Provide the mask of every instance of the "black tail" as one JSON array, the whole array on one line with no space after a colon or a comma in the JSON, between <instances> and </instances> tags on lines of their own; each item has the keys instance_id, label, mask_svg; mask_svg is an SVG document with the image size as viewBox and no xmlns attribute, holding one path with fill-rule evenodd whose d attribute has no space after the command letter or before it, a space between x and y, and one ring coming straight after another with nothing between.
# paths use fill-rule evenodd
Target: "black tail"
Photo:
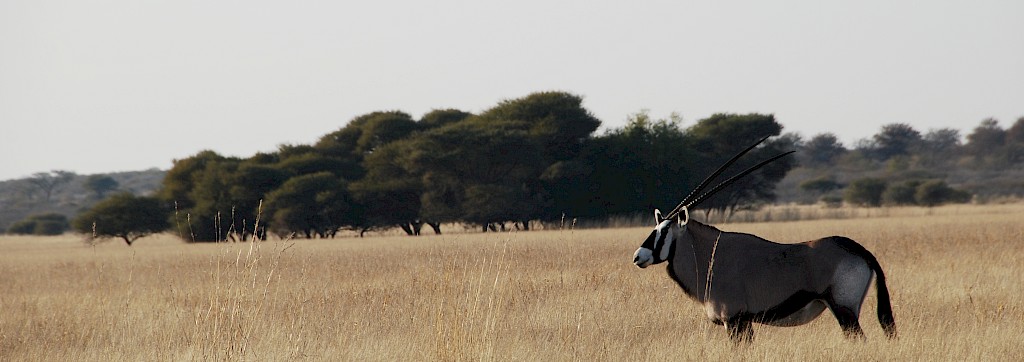
<instances>
[{"instance_id":1,"label":"black tail","mask_svg":"<svg viewBox=\"0 0 1024 362\"><path fill-rule=\"evenodd\" d=\"M843 237L834 237L833 239L844 249L857 255L864 259L876 276L877 312L878 319L882 327L888 338L896 338L896 326L892 310L889 292L887 287L883 270L875 257L866 249L858 243L850 239Z\"/></svg>"},{"instance_id":2,"label":"black tail","mask_svg":"<svg viewBox=\"0 0 1024 362\"><path fill-rule=\"evenodd\" d=\"M872 257L869 263L872 269L876 274L876 292L878 301L877 312L878 319L888 338L892 339L896 337L896 327L891 305L889 292L886 285L884 273L876 260Z\"/></svg>"}]
</instances>

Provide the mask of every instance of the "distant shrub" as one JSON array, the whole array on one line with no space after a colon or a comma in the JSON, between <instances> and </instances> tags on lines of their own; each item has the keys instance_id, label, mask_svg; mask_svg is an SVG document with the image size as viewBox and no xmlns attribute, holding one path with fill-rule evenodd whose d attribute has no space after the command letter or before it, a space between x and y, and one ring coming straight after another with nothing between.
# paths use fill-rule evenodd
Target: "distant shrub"
<instances>
[{"instance_id":1,"label":"distant shrub","mask_svg":"<svg viewBox=\"0 0 1024 362\"><path fill-rule=\"evenodd\" d=\"M842 206L843 198L837 195L824 195L818 200L825 206L829 208L837 208Z\"/></svg>"},{"instance_id":2,"label":"distant shrub","mask_svg":"<svg viewBox=\"0 0 1024 362\"><path fill-rule=\"evenodd\" d=\"M66 216L55 213L34 215L13 224L8 228L7 233L21 235L58 235L62 234L69 229L69 222Z\"/></svg>"},{"instance_id":3,"label":"distant shrub","mask_svg":"<svg viewBox=\"0 0 1024 362\"><path fill-rule=\"evenodd\" d=\"M34 233L35 225L35 221L23 220L14 223L8 228L7 233L14 235L30 235Z\"/></svg>"},{"instance_id":4,"label":"distant shrub","mask_svg":"<svg viewBox=\"0 0 1024 362\"><path fill-rule=\"evenodd\" d=\"M882 199L882 195L886 188L887 184L886 180L875 178L863 178L851 182L847 188L844 195L844 200L852 204L866 206L876 207L881 205Z\"/></svg>"},{"instance_id":5,"label":"distant shrub","mask_svg":"<svg viewBox=\"0 0 1024 362\"><path fill-rule=\"evenodd\" d=\"M822 177L820 178L813 179L802 182L799 186L802 191L823 194L842 188L843 185L835 181L830 177Z\"/></svg>"},{"instance_id":6,"label":"distant shrub","mask_svg":"<svg viewBox=\"0 0 1024 362\"><path fill-rule=\"evenodd\" d=\"M968 192L951 188L943 180L932 180L923 183L917 187L915 194L915 199L918 204L931 207L947 203L964 203L970 201L971 196Z\"/></svg>"},{"instance_id":7,"label":"distant shrub","mask_svg":"<svg viewBox=\"0 0 1024 362\"><path fill-rule=\"evenodd\" d=\"M918 187L922 182L918 180L910 180L902 183L890 185L886 188L882 195L882 202L889 205L913 205L917 203L915 196Z\"/></svg>"}]
</instances>

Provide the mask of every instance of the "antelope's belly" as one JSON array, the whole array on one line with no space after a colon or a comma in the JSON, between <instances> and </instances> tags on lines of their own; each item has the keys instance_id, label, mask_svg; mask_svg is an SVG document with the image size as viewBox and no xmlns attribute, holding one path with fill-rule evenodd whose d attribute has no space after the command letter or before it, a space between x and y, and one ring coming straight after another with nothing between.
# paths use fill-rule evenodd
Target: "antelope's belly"
<instances>
[{"instance_id":1,"label":"antelope's belly","mask_svg":"<svg viewBox=\"0 0 1024 362\"><path fill-rule=\"evenodd\" d=\"M771 320L760 321L761 323L774 326L786 327L803 325L817 318L827 307L823 301L819 300L813 300L802 308L784 317Z\"/></svg>"}]
</instances>

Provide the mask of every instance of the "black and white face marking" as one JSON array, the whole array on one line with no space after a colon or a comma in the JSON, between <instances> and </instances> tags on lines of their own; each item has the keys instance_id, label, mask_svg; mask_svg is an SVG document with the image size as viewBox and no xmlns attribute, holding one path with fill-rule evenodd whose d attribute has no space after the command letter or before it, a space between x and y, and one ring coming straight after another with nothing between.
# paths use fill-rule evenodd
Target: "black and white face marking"
<instances>
[{"instance_id":1,"label":"black and white face marking","mask_svg":"<svg viewBox=\"0 0 1024 362\"><path fill-rule=\"evenodd\" d=\"M663 218L660 210L654 209L655 221L657 225L641 246L634 254L634 264L641 268L660 263L668 260L670 256L671 250L679 227L685 226L689 219L688 208L684 206L680 211L676 220Z\"/></svg>"},{"instance_id":2,"label":"black and white face marking","mask_svg":"<svg viewBox=\"0 0 1024 362\"><path fill-rule=\"evenodd\" d=\"M676 224L674 220L665 220L661 219L660 211L656 210L655 214L658 224L641 246L634 252L634 264L641 268L645 268L650 265L660 263L668 260L672 244L675 237L675 228Z\"/></svg>"}]
</instances>

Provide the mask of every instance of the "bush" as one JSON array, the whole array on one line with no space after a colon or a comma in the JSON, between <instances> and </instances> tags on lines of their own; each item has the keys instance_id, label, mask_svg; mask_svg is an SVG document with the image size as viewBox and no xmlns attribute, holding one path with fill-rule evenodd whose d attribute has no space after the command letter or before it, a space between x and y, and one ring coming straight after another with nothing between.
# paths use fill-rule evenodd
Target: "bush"
<instances>
[{"instance_id":1,"label":"bush","mask_svg":"<svg viewBox=\"0 0 1024 362\"><path fill-rule=\"evenodd\" d=\"M30 235L34 233L35 227L35 222L28 220L23 220L14 223L8 228L7 233L14 235Z\"/></svg>"},{"instance_id":2,"label":"bush","mask_svg":"<svg viewBox=\"0 0 1024 362\"><path fill-rule=\"evenodd\" d=\"M882 195L882 199L885 204L894 205L912 205L917 203L915 195L918 187L921 183L921 181L915 180L911 180L899 184L891 185L885 189Z\"/></svg>"},{"instance_id":3,"label":"bush","mask_svg":"<svg viewBox=\"0 0 1024 362\"><path fill-rule=\"evenodd\" d=\"M62 234L69 229L69 223L67 218L63 215L55 213L49 213L30 216L24 220L19 221L11 225L7 231L8 234L29 235L58 235Z\"/></svg>"},{"instance_id":4,"label":"bush","mask_svg":"<svg viewBox=\"0 0 1024 362\"><path fill-rule=\"evenodd\" d=\"M886 180L875 178L861 178L850 183L845 192L844 197L845 201L856 205L876 207L881 205L882 195L886 188L887 184Z\"/></svg>"},{"instance_id":5,"label":"bush","mask_svg":"<svg viewBox=\"0 0 1024 362\"><path fill-rule=\"evenodd\" d=\"M961 190L957 190L950 187L942 180L932 180L923 183L918 187L915 193L915 198L918 204L931 207L947 203L964 203L969 201L972 196L968 193Z\"/></svg>"}]
</instances>

